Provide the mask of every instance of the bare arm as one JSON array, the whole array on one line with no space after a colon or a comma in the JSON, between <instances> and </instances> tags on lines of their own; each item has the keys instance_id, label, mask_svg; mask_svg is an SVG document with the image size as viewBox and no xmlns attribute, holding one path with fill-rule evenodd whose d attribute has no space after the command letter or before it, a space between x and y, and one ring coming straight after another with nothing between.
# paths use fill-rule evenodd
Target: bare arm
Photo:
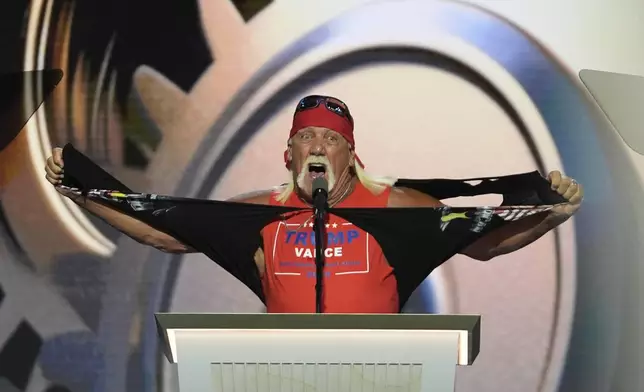
<instances>
[{"instance_id":1,"label":"bare arm","mask_svg":"<svg viewBox=\"0 0 644 392\"><path fill-rule=\"evenodd\" d=\"M549 212L537 214L510 223L493 231L472 244L462 253L478 260L486 261L497 256L510 253L529 245L573 216L580 207L583 197L583 187L571 178L563 175L558 171L551 171L548 176L552 189L562 196L569 203L557 206Z\"/></svg>"},{"instance_id":2,"label":"bare arm","mask_svg":"<svg viewBox=\"0 0 644 392\"><path fill-rule=\"evenodd\" d=\"M160 231L137 219L127 215L108 206L85 198L74 194L68 194L64 190L57 188L61 194L69 198L82 208L96 216L104 221L108 224L134 240L142 244L151 246L161 251L168 253L193 253L197 251L192 249L166 233ZM256 194L249 197L239 196L234 198L234 201L260 204L266 198Z\"/></svg>"},{"instance_id":3,"label":"bare arm","mask_svg":"<svg viewBox=\"0 0 644 392\"><path fill-rule=\"evenodd\" d=\"M120 212L106 205L101 204L77 195L69 194L64 191L59 189L59 193L69 198L82 208L96 216L108 224L134 240L142 244L151 246L166 253L191 253L196 251L167 234L160 231L137 219Z\"/></svg>"},{"instance_id":4,"label":"bare arm","mask_svg":"<svg viewBox=\"0 0 644 392\"><path fill-rule=\"evenodd\" d=\"M547 213L539 213L507 224L492 231L469 246L460 253L481 261L487 261L497 256L510 253L520 249L532 243L563 222L568 219Z\"/></svg>"},{"instance_id":5,"label":"bare arm","mask_svg":"<svg viewBox=\"0 0 644 392\"><path fill-rule=\"evenodd\" d=\"M102 204L90 200L69 192L57 187L57 192L75 202L77 205L91 213L134 240L140 243L151 246L168 253L183 253L193 251L172 237L136 219ZM45 168L46 174L45 178L54 186L60 185L64 176L64 166L61 148L53 148L52 155L47 160Z\"/></svg>"},{"instance_id":6,"label":"bare arm","mask_svg":"<svg viewBox=\"0 0 644 392\"><path fill-rule=\"evenodd\" d=\"M169 235L160 231L137 219L120 212L108 206L67 192L60 188L56 188L60 194L69 198L82 208L93 214L132 239L142 244L148 245L167 253L191 253L196 251ZM56 147L52 152L52 156L48 158L46 168L46 179L54 185L59 185L64 175L62 156L62 149ZM268 203L270 192L264 192L246 196L235 197L235 201L253 203L259 204Z\"/></svg>"},{"instance_id":7,"label":"bare arm","mask_svg":"<svg viewBox=\"0 0 644 392\"><path fill-rule=\"evenodd\" d=\"M411 208L416 207L441 207L446 205L437 199L423 193L410 188L400 187L393 187L388 202L388 207L396 208L403 207L407 207Z\"/></svg>"},{"instance_id":8,"label":"bare arm","mask_svg":"<svg viewBox=\"0 0 644 392\"><path fill-rule=\"evenodd\" d=\"M480 239L465 249L461 253L478 260L485 261L490 259L499 254L510 252L512 247L518 249L518 244L526 241L513 237L524 232L543 220L544 216L532 216L531 219L525 219L503 227L494 231ZM428 195L412 189L406 188L394 188L390 195L388 207L440 207L446 205L438 200ZM548 232L544 228L543 233Z\"/></svg>"},{"instance_id":9,"label":"bare arm","mask_svg":"<svg viewBox=\"0 0 644 392\"><path fill-rule=\"evenodd\" d=\"M500 255L510 253L529 245L543 236L549 231L568 220L578 209L583 198L583 190L581 186L571 179L562 175L558 171L549 173L552 189L564 197L570 203L558 207L547 213L536 214L507 224L487 234L466 248L461 253L477 260L486 261ZM438 207L444 205L438 200L420 192L406 188L396 188L392 191L389 201L389 207Z\"/></svg>"}]
</instances>

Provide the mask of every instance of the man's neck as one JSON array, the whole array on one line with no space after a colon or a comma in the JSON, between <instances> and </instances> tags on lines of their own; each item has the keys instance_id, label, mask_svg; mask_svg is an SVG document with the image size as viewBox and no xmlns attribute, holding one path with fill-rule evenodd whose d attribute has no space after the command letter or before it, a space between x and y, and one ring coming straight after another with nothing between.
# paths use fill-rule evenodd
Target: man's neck
<instances>
[{"instance_id":1,"label":"man's neck","mask_svg":"<svg viewBox=\"0 0 644 392\"><path fill-rule=\"evenodd\" d=\"M332 207L344 200L353 192L358 181L357 176L347 173L347 176L344 175L339 178L334 186L329 193L328 202L329 207ZM312 201L310 196L306 195L297 186L295 191L300 199L311 206Z\"/></svg>"},{"instance_id":2,"label":"man's neck","mask_svg":"<svg viewBox=\"0 0 644 392\"><path fill-rule=\"evenodd\" d=\"M358 180L355 176L351 175L347 180L340 182L339 180L338 182L331 191L329 195L328 202L329 206L332 207L344 200L354 191L356 185Z\"/></svg>"}]
</instances>

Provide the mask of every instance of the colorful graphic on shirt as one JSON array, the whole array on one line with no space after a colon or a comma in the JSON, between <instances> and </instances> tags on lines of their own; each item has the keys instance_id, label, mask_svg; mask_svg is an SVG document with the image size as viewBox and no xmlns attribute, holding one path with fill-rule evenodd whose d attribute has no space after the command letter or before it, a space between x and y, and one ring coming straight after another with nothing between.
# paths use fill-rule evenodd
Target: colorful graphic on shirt
<instances>
[{"instance_id":1,"label":"colorful graphic on shirt","mask_svg":"<svg viewBox=\"0 0 644 392\"><path fill-rule=\"evenodd\" d=\"M503 208L499 208L495 209L495 213L500 217L506 221L515 221L523 218L529 216L539 213L546 212L552 209L554 206L520 206L522 207Z\"/></svg>"},{"instance_id":2,"label":"colorful graphic on shirt","mask_svg":"<svg viewBox=\"0 0 644 392\"><path fill-rule=\"evenodd\" d=\"M445 208L442 212L442 214L440 228L443 232L451 222L452 221L456 219L471 219L468 217L466 212L451 212L451 209L447 208Z\"/></svg>"},{"instance_id":3,"label":"colorful graphic on shirt","mask_svg":"<svg viewBox=\"0 0 644 392\"><path fill-rule=\"evenodd\" d=\"M324 249L325 268L324 273L325 277L369 273L369 245L370 235L359 229L351 223L333 220L325 225L326 245ZM278 227L273 254L276 275L288 275L299 276L303 275L309 278L315 278L315 261L316 253L315 234L313 230L313 223L307 223L303 225L299 223L288 223L280 222Z\"/></svg>"},{"instance_id":4,"label":"colorful graphic on shirt","mask_svg":"<svg viewBox=\"0 0 644 392\"><path fill-rule=\"evenodd\" d=\"M471 231L479 233L486 227L495 215L506 221L515 221L534 214L546 212L552 209L554 205L527 205L523 206L480 207L475 212L467 211L453 212L452 207L441 207L442 213L440 228L443 232L453 220L471 220L472 224Z\"/></svg>"}]
</instances>

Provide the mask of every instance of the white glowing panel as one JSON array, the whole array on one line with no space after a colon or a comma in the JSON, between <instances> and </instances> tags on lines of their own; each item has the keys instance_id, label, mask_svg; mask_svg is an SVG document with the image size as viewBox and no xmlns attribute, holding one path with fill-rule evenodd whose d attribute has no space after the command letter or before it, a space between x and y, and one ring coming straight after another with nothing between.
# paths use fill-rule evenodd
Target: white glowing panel
<instances>
[{"instance_id":1,"label":"white glowing panel","mask_svg":"<svg viewBox=\"0 0 644 392\"><path fill-rule=\"evenodd\" d=\"M456 365L471 365L479 352L480 316L418 315L326 315L212 314L157 314L159 330L168 360L178 365L180 391L326 391L425 391L450 392L454 390Z\"/></svg>"}]
</instances>

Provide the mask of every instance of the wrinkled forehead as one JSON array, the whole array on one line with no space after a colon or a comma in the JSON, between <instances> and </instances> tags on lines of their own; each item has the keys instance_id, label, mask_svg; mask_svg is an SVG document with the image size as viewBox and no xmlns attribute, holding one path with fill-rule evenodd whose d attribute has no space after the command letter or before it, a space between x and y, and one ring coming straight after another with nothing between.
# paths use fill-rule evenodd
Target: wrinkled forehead
<instances>
[{"instance_id":1,"label":"wrinkled forehead","mask_svg":"<svg viewBox=\"0 0 644 392\"><path fill-rule=\"evenodd\" d=\"M307 134L326 135L330 135L342 137L342 135L338 132L332 129L324 127L316 126L309 126L303 128L299 130L295 133L295 136Z\"/></svg>"}]
</instances>

